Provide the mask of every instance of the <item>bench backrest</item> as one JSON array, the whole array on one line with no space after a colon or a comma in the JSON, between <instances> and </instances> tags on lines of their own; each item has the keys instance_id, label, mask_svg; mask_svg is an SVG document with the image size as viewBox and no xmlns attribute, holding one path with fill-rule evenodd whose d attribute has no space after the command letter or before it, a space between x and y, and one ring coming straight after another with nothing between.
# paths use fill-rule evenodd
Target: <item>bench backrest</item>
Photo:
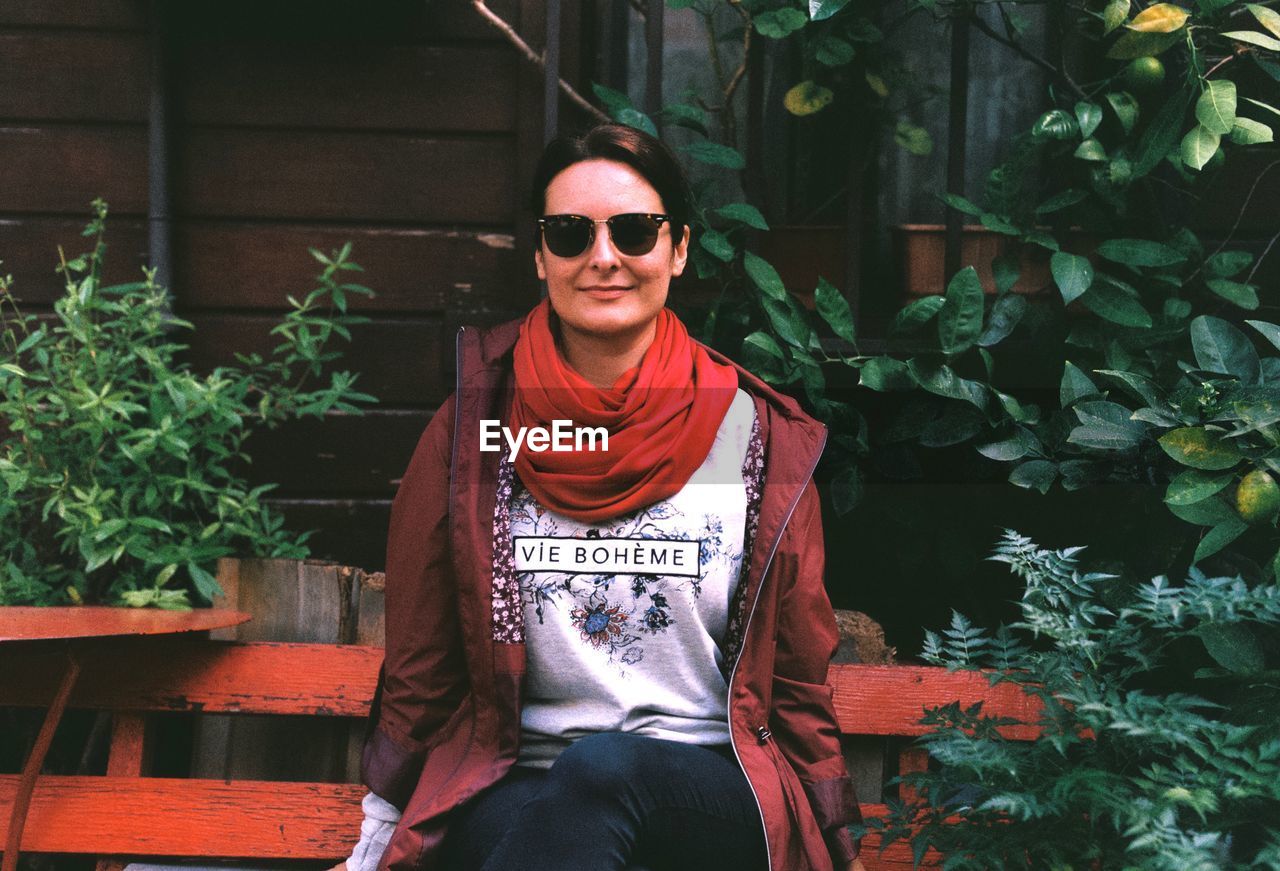
<instances>
[{"instance_id":1,"label":"bench backrest","mask_svg":"<svg viewBox=\"0 0 1280 871\"><path fill-rule=\"evenodd\" d=\"M38 852L225 858L328 859L344 856L359 828L362 785L350 784L205 780L144 777L149 714L167 712L348 717L365 718L372 700L382 653L379 648L322 644L220 642L188 639L122 640L95 645L84 661L70 706L114 711L108 776L44 776L37 782L21 849ZM952 701L984 703L984 711L1034 723L1036 710L1032 700L1007 683L991 688L983 675L912 666L832 665L829 678L841 732L850 735L911 737L926 731L918 722L924 707ZM45 648L4 652L0 673L0 705L44 706L64 667L63 653ZM907 845L897 845L881 858L868 843L868 869L912 867ZM0 834L6 825L18 777L0 775ZM897 761L900 772L918 770L927 762L919 749L906 747ZM1031 727L1013 727L1009 737L1032 737ZM864 815L883 814L883 806L866 805Z\"/></svg>"}]
</instances>

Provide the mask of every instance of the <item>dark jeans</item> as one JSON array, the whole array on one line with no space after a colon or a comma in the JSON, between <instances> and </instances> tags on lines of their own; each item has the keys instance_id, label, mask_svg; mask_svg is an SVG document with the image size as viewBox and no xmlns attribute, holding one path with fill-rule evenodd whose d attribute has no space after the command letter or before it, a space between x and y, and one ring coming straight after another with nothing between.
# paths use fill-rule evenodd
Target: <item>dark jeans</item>
<instances>
[{"instance_id":1,"label":"dark jeans","mask_svg":"<svg viewBox=\"0 0 1280 871\"><path fill-rule=\"evenodd\" d=\"M749 785L729 747L704 747L630 734L602 733L581 738L564 751L549 770L514 767L504 778L459 808L451 819L444 847L448 871L641 871L763 871L766 867L766 851L758 807Z\"/></svg>"}]
</instances>

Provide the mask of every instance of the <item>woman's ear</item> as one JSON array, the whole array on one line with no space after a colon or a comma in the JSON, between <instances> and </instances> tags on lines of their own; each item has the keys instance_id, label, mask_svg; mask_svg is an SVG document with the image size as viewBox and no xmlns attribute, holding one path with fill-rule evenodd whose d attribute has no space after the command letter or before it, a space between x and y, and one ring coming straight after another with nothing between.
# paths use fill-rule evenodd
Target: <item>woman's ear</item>
<instances>
[{"instance_id":1,"label":"woman's ear","mask_svg":"<svg viewBox=\"0 0 1280 871\"><path fill-rule=\"evenodd\" d=\"M546 274L540 240L539 245L534 254L536 272L539 279L545 281L546 279Z\"/></svg>"},{"instance_id":2,"label":"woman's ear","mask_svg":"<svg viewBox=\"0 0 1280 871\"><path fill-rule=\"evenodd\" d=\"M688 257L688 248L691 236L691 229L687 224L683 228L682 238L673 246L673 252L671 273L673 277L679 276L683 273Z\"/></svg>"}]
</instances>

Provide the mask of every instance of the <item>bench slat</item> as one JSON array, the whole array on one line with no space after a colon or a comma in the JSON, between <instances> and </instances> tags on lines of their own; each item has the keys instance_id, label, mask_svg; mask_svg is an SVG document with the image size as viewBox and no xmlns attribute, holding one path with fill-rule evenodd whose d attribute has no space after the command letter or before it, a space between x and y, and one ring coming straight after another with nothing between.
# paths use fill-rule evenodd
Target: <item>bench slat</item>
<instances>
[{"instance_id":1,"label":"bench slat","mask_svg":"<svg viewBox=\"0 0 1280 871\"><path fill-rule=\"evenodd\" d=\"M70 703L71 707L141 711L196 711L208 713L276 714L362 717L368 714L383 653L380 648L329 644L212 642L204 640L147 640L141 645L131 638L93 645L83 659L83 669ZM0 698L5 705L47 706L50 690L65 667L63 656L55 650L18 650L0 653Z\"/></svg>"},{"instance_id":2,"label":"bench slat","mask_svg":"<svg viewBox=\"0 0 1280 871\"><path fill-rule=\"evenodd\" d=\"M338 859L346 857L360 829L362 786L349 784L290 783L243 781L231 782L160 778L110 778L87 776L43 776L36 786L21 849L34 852L110 854L140 856L183 856L195 858ZM895 871L912 868L910 846L898 842L881 857L876 838L868 838L863 847L867 871ZM6 826L18 777L0 775L0 835ZM887 809L882 805L862 805L864 816L884 816Z\"/></svg>"},{"instance_id":3,"label":"bench slat","mask_svg":"<svg viewBox=\"0 0 1280 871\"><path fill-rule=\"evenodd\" d=\"M950 672L938 667L914 666L831 665L828 680L834 690L833 703L842 734L915 737L926 733L931 729L918 723L925 707L937 707L955 700L965 707L982 700L984 714L1011 717L1025 723L1036 723L1041 711L1040 701L1009 682L991 686L983 674L976 672ZM1032 740L1040 733L1036 726L1013 726L1002 730L1002 734L1013 740Z\"/></svg>"},{"instance_id":4,"label":"bench slat","mask_svg":"<svg viewBox=\"0 0 1280 871\"><path fill-rule=\"evenodd\" d=\"M360 801L365 792L363 785L242 781L232 782L161 778L114 778L87 776L43 776L37 783L20 849L37 852L115 854L146 856L184 856L210 858L341 859L347 855L358 834L362 817ZM0 831L6 829L18 777L0 775Z\"/></svg>"}]
</instances>

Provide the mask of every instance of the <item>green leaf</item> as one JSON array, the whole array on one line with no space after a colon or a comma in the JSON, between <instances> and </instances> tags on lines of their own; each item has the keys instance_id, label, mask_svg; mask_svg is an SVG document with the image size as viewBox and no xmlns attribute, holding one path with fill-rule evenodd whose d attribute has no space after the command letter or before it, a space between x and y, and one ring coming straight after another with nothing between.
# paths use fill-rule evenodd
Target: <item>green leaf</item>
<instances>
[{"instance_id":1,"label":"green leaf","mask_svg":"<svg viewBox=\"0 0 1280 871\"><path fill-rule=\"evenodd\" d=\"M685 146L682 150L696 161L733 170L742 170L745 166L745 160L741 153L734 149L717 143L706 141L698 141Z\"/></svg>"},{"instance_id":2,"label":"green leaf","mask_svg":"<svg viewBox=\"0 0 1280 871\"><path fill-rule=\"evenodd\" d=\"M1106 161L1108 157L1105 149L1097 139L1086 139L1079 144L1074 153L1075 157L1082 160L1099 162Z\"/></svg>"},{"instance_id":3,"label":"green leaf","mask_svg":"<svg viewBox=\"0 0 1280 871\"><path fill-rule=\"evenodd\" d=\"M1183 162L1190 167L1198 171L1202 169L1218 150L1221 138L1219 134L1209 130L1202 126L1197 126L1187 133L1181 144L1180 155Z\"/></svg>"},{"instance_id":4,"label":"green leaf","mask_svg":"<svg viewBox=\"0 0 1280 871\"><path fill-rule=\"evenodd\" d=\"M856 53L854 46L845 40L832 35L826 35L818 41L814 49L814 59L819 63L829 67L840 67L849 64L854 60Z\"/></svg>"},{"instance_id":5,"label":"green leaf","mask_svg":"<svg viewBox=\"0 0 1280 871\"><path fill-rule=\"evenodd\" d=\"M744 339L742 352L746 367L769 383L785 383L787 370L785 353L772 336L762 331L755 331Z\"/></svg>"},{"instance_id":6,"label":"green leaf","mask_svg":"<svg viewBox=\"0 0 1280 871\"><path fill-rule=\"evenodd\" d=\"M1050 268L1055 282L1059 288L1065 304L1069 304L1086 292L1093 283L1094 271L1091 262L1085 257L1064 252L1057 252L1050 257Z\"/></svg>"},{"instance_id":7,"label":"green leaf","mask_svg":"<svg viewBox=\"0 0 1280 871\"><path fill-rule=\"evenodd\" d=\"M789 295L781 300L762 296L761 301L773 329L784 341L799 350L807 349L811 328L803 314Z\"/></svg>"},{"instance_id":8,"label":"green leaf","mask_svg":"<svg viewBox=\"0 0 1280 871\"><path fill-rule=\"evenodd\" d=\"M1141 239L1118 238L1106 240L1095 249L1100 257L1132 267L1158 267L1178 264L1186 260L1186 256L1175 249L1157 242Z\"/></svg>"},{"instance_id":9,"label":"green leaf","mask_svg":"<svg viewBox=\"0 0 1280 871\"><path fill-rule=\"evenodd\" d=\"M975 343L984 348L996 345L1010 335L1027 312L1029 304L1023 295L1005 294L994 303L985 328Z\"/></svg>"},{"instance_id":10,"label":"green leaf","mask_svg":"<svg viewBox=\"0 0 1280 871\"><path fill-rule=\"evenodd\" d=\"M809 0L808 6L809 10L809 18L813 21L820 21L829 18L849 4L850 0Z\"/></svg>"},{"instance_id":11,"label":"green leaf","mask_svg":"<svg viewBox=\"0 0 1280 871\"><path fill-rule=\"evenodd\" d=\"M1208 279L1205 284L1215 294L1246 310L1256 310L1260 304L1257 294L1257 289L1254 285L1236 282L1225 279Z\"/></svg>"},{"instance_id":12,"label":"green leaf","mask_svg":"<svg viewBox=\"0 0 1280 871\"><path fill-rule=\"evenodd\" d=\"M1127 25L1129 29L1136 32L1166 34L1172 33L1183 27L1189 17L1189 13L1181 7L1171 3L1158 3L1144 9Z\"/></svg>"},{"instance_id":13,"label":"green leaf","mask_svg":"<svg viewBox=\"0 0 1280 871\"><path fill-rule=\"evenodd\" d=\"M1088 292L1081 297L1082 302L1092 311L1108 321L1124 326L1150 328L1153 324L1150 314L1145 309L1131 288L1106 276L1101 276L1101 280L1095 281Z\"/></svg>"},{"instance_id":14,"label":"green leaf","mask_svg":"<svg viewBox=\"0 0 1280 871\"><path fill-rule=\"evenodd\" d=\"M1280 14L1268 7L1257 4L1246 4L1246 8L1250 11L1261 25L1275 36L1280 38Z\"/></svg>"},{"instance_id":15,"label":"green leaf","mask_svg":"<svg viewBox=\"0 0 1280 871\"><path fill-rule=\"evenodd\" d=\"M1208 131L1222 135L1230 133L1235 123L1237 100L1237 90L1234 82L1224 79L1206 81L1206 86L1195 106L1195 115L1202 126Z\"/></svg>"},{"instance_id":16,"label":"green leaf","mask_svg":"<svg viewBox=\"0 0 1280 871\"><path fill-rule=\"evenodd\" d=\"M1260 671L1265 667L1265 658L1262 647L1249 627L1236 623L1209 622L1201 624L1196 631L1210 656L1222 667L1236 674L1248 674Z\"/></svg>"},{"instance_id":17,"label":"green leaf","mask_svg":"<svg viewBox=\"0 0 1280 871\"><path fill-rule=\"evenodd\" d=\"M1229 518L1214 526L1200 541L1193 556L1193 564L1217 553L1248 530L1248 523L1238 518Z\"/></svg>"},{"instance_id":18,"label":"green leaf","mask_svg":"<svg viewBox=\"0 0 1280 871\"><path fill-rule=\"evenodd\" d=\"M723 262L728 262L733 260L736 254L736 249L730 240L717 230L707 228L699 234L699 243L702 248Z\"/></svg>"},{"instance_id":19,"label":"green leaf","mask_svg":"<svg viewBox=\"0 0 1280 871\"><path fill-rule=\"evenodd\" d=\"M1021 231L1019 228L1003 217L994 213L984 212L979 219L980 223L988 229L1001 234L1011 236L1021 236Z\"/></svg>"},{"instance_id":20,"label":"green leaf","mask_svg":"<svg viewBox=\"0 0 1280 871\"><path fill-rule=\"evenodd\" d=\"M907 368L918 385L927 392L947 398L959 399L968 402L981 410L985 410L988 396L987 387L979 382L960 377L949 367L945 365L928 364L914 358L907 362Z\"/></svg>"},{"instance_id":21,"label":"green leaf","mask_svg":"<svg viewBox=\"0 0 1280 871\"><path fill-rule=\"evenodd\" d=\"M938 315L938 333L942 351L947 354L958 353L972 346L982 330L985 298L980 280L973 266L964 268L953 277L947 287L944 304Z\"/></svg>"},{"instance_id":22,"label":"green leaf","mask_svg":"<svg viewBox=\"0 0 1280 871\"><path fill-rule=\"evenodd\" d=\"M944 193L940 198L949 206L961 212L976 217L983 215L983 209L964 197L953 193Z\"/></svg>"},{"instance_id":23,"label":"green leaf","mask_svg":"<svg viewBox=\"0 0 1280 871\"><path fill-rule=\"evenodd\" d=\"M896 315L891 327L891 333L898 334L909 332L919 328L928 322L941 310L946 301L942 296L933 295L916 300L903 307Z\"/></svg>"},{"instance_id":24,"label":"green leaf","mask_svg":"<svg viewBox=\"0 0 1280 871\"><path fill-rule=\"evenodd\" d=\"M1195 525L1211 527L1233 520L1240 520L1234 511L1221 499L1211 497L1188 505L1168 504L1169 511L1175 516L1184 521Z\"/></svg>"},{"instance_id":25,"label":"green leaf","mask_svg":"<svg viewBox=\"0 0 1280 871\"><path fill-rule=\"evenodd\" d=\"M1260 333L1280 351L1280 326L1268 322L1257 320L1247 320L1244 322L1251 326Z\"/></svg>"},{"instance_id":26,"label":"green leaf","mask_svg":"<svg viewBox=\"0 0 1280 871\"><path fill-rule=\"evenodd\" d=\"M779 275L774 267L758 255L748 251L744 253L744 268L748 276L760 291L767 297L780 300L786 297L787 291Z\"/></svg>"},{"instance_id":27,"label":"green leaf","mask_svg":"<svg viewBox=\"0 0 1280 871\"><path fill-rule=\"evenodd\" d=\"M1042 140L1049 139L1063 141L1075 138L1079 133L1079 123L1070 113L1062 109L1054 109L1045 113L1037 120L1032 129L1032 135L1035 139Z\"/></svg>"},{"instance_id":28,"label":"green leaf","mask_svg":"<svg viewBox=\"0 0 1280 871\"><path fill-rule=\"evenodd\" d=\"M1168 432L1159 438L1159 444L1170 457L1187 467L1209 471L1232 469L1243 458L1234 443L1201 427L1184 427Z\"/></svg>"},{"instance_id":29,"label":"green leaf","mask_svg":"<svg viewBox=\"0 0 1280 871\"><path fill-rule=\"evenodd\" d=\"M1121 35L1106 54L1109 59L1130 60L1137 58L1158 55L1181 41L1181 35L1173 33L1137 32L1131 30Z\"/></svg>"},{"instance_id":30,"label":"green leaf","mask_svg":"<svg viewBox=\"0 0 1280 871\"><path fill-rule=\"evenodd\" d=\"M909 153L918 156L926 156L932 153L934 145L932 138L927 129L900 118L895 126L894 135L895 142Z\"/></svg>"},{"instance_id":31,"label":"green leaf","mask_svg":"<svg viewBox=\"0 0 1280 871\"><path fill-rule=\"evenodd\" d=\"M1087 199L1088 195L1086 191L1075 189L1069 189L1051 197L1036 207L1035 211L1037 215L1051 214Z\"/></svg>"},{"instance_id":32,"label":"green leaf","mask_svg":"<svg viewBox=\"0 0 1280 871\"><path fill-rule=\"evenodd\" d=\"M680 103L666 105L659 113L664 122L696 131L704 136L708 135L705 112L696 106Z\"/></svg>"},{"instance_id":33,"label":"green leaf","mask_svg":"<svg viewBox=\"0 0 1280 871\"><path fill-rule=\"evenodd\" d=\"M1171 480L1166 490L1164 501L1171 505L1190 505L1211 497L1222 490L1234 480L1234 474L1230 472L1214 475L1198 469L1189 469L1180 473Z\"/></svg>"},{"instance_id":34,"label":"green leaf","mask_svg":"<svg viewBox=\"0 0 1280 871\"><path fill-rule=\"evenodd\" d=\"M754 228L767 231L769 227L762 214L756 207L746 203L733 203L717 208L715 211L718 215Z\"/></svg>"},{"instance_id":35,"label":"green leaf","mask_svg":"<svg viewBox=\"0 0 1280 871\"><path fill-rule=\"evenodd\" d=\"M820 278L815 293L815 304L818 314L832 329L836 335L852 344L856 344L855 324L849 304L841 292L825 279Z\"/></svg>"},{"instance_id":36,"label":"green leaf","mask_svg":"<svg viewBox=\"0 0 1280 871\"><path fill-rule=\"evenodd\" d=\"M1132 133L1139 116L1139 104L1132 95L1124 91L1106 93L1106 98L1126 134Z\"/></svg>"},{"instance_id":37,"label":"green leaf","mask_svg":"<svg viewBox=\"0 0 1280 871\"><path fill-rule=\"evenodd\" d=\"M1247 97L1242 98L1247 102L1278 116L1280 116L1280 110L1271 105L1255 99ZM1276 67L1279 74L1280 72L1280 65Z\"/></svg>"},{"instance_id":38,"label":"green leaf","mask_svg":"<svg viewBox=\"0 0 1280 871\"><path fill-rule=\"evenodd\" d=\"M1109 34L1125 22L1128 16L1130 5L1130 0L1109 0L1103 12L1104 35Z\"/></svg>"},{"instance_id":39,"label":"green leaf","mask_svg":"<svg viewBox=\"0 0 1280 871\"><path fill-rule=\"evenodd\" d=\"M1092 136L1102 121L1102 109L1097 105L1087 101L1078 101L1074 107L1075 113L1080 129L1082 137L1087 138Z\"/></svg>"},{"instance_id":40,"label":"green leaf","mask_svg":"<svg viewBox=\"0 0 1280 871\"><path fill-rule=\"evenodd\" d=\"M1254 31L1233 31L1220 34L1224 38L1256 46L1272 51L1280 51L1280 40L1265 34Z\"/></svg>"},{"instance_id":41,"label":"green leaf","mask_svg":"<svg viewBox=\"0 0 1280 871\"><path fill-rule=\"evenodd\" d=\"M1215 277L1229 278L1249 267L1253 261L1253 255L1245 251L1222 251L1213 255L1206 260L1204 266L1206 272Z\"/></svg>"},{"instance_id":42,"label":"green leaf","mask_svg":"<svg viewBox=\"0 0 1280 871\"><path fill-rule=\"evenodd\" d=\"M627 94L600 84L592 83L593 92L609 114L613 116L625 109L635 109L634 105ZM313 256L319 254L313 248L312 250ZM328 263L327 259L320 262Z\"/></svg>"},{"instance_id":43,"label":"green leaf","mask_svg":"<svg viewBox=\"0 0 1280 871\"><path fill-rule=\"evenodd\" d=\"M1053 462L1038 459L1021 463L1011 471L1008 479L1011 484L1028 489L1035 489L1046 495L1057 475L1057 467Z\"/></svg>"},{"instance_id":44,"label":"green leaf","mask_svg":"<svg viewBox=\"0 0 1280 871\"><path fill-rule=\"evenodd\" d=\"M756 15L753 21L754 28L763 36L775 39L781 39L802 28L808 23L808 17L803 11L789 7L772 10Z\"/></svg>"},{"instance_id":45,"label":"green leaf","mask_svg":"<svg viewBox=\"0 0 1280 871\"><path fill-rule=\"evenodd\" d=\"M999 462L1012 462L1021 459L1031 453L1040 449L1040 443L1031 432L1023 427L1017 427L1013 435L1005 439L975 446L976 450L986 458Z\"/></svg>"},{"instance_id":46,"label":"green leaf","mask_svg":"<svg viewBox=\"0 0 1280 871\"><path fill-rule=\"evenodd\" d=\"M1060 405L1064 409L1081 400L1101 395L1101 392L1087 374L1070 362L1066 360L1060 384Z\"/></svg>"},{"instance_id":47,"label":"green leaf","mask_svg":"<svg viewBox=\"0 0 1280 871\"><path fill-rule=\"evenodd\" d=\"M216 597L222 595L223 591L217 582L216 578L193 561L187 561L186 567L194 583L196 590L204 599L212 601Z\"/></svg>"},{"instance_id":48,"label":"green leaf","mask_svg":"<svg viewBox=\"0 0 1280 871\"><path fill-rule=\"evenodd\" d=\"M1184 112L1186 104L1186 95L1178 89L1163 104L1144 132L1139 142L1137 155L1133 162L1133 178L1140 178L1151 172L1173 148L1182 130Z\"/></svg>"},{"instance_id":49,"label":"green leaf","mask_svg":"<svg viewBox=\"0 0 1280 871\"><path fill-rule=\"evenodd\" d=\"M792 114L799 117L807 116L819 112L834 101L834 91L807 79L795 85L787 91L784 97L784 107Z\"/></svg>"},{"instance_id":50,"label":"green leaf","mask_svg":"<svg viewBox=\"0 0 1280 871\"><path fill-rule=\"evenodd\" d=\"M1193 350L1199 369L1235 377L1246 383L1254 383L1259 379L1260 363L1257 353L1248 337L1237 328L1225 320L1202 314L1191 321L1190 332Z\"/></svg>"},{"instance_id":51,"label":"green leaf","mask_svg":"<svg viewBox=\"0 0 1280 871\"><path fill-rule=\"evenodd\" d=\"M643 131L656 138L659 134L656 125L646 114L635 108L625 108L617 112L614 116L614 120L621 124Z\"/></svg>"},{"instance_id":52,"label":"green leaf","mask_svg":"<svg viewBox=\"0 0 1280 871\"><path fill-rule=\"evenodd\" d=\"M860 368L860 384L870 389L878 391L905 390L915 387L915 382L910 373L906 363L891 357L881 356L866 361Z\"/></svg>"},{"instance_id":53,"label":"green leaf","mask_svg":"<svg viewBox=\"0 0 1280 871\"><path fill-rule=\"evenodd\" d=\"M1271 127L1248 118L1236 117L1230 136L1232 142L1239 145L1250 145L1270 143L1274 140L1274 133Z\"/></svg>"}]
</instances>

